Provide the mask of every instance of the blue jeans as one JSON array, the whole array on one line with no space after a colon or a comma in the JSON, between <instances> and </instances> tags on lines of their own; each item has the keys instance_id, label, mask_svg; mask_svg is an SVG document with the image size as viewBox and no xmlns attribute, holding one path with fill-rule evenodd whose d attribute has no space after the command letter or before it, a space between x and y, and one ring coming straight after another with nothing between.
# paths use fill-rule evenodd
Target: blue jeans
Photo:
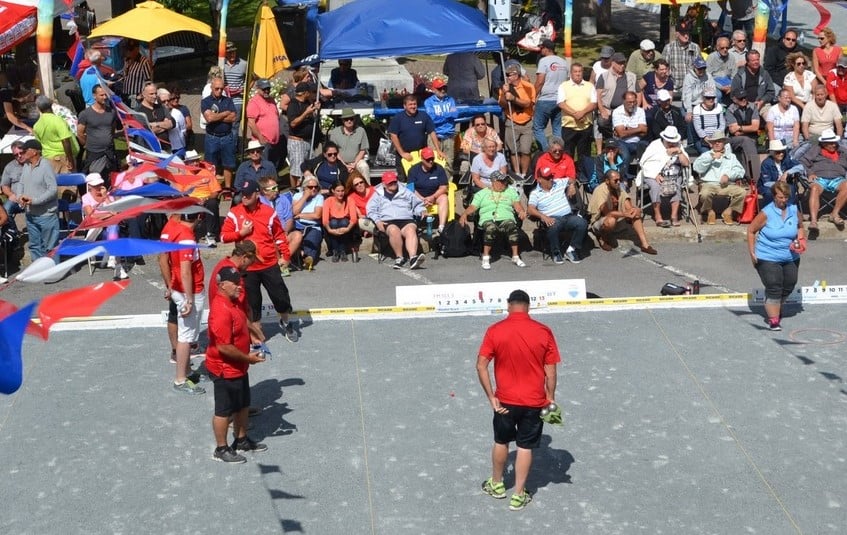
<instances>
[{"instance_id":1,"label":"blue jeans","mask_svg":"<svg viewBox=\"0 0 847 535\"><path fill-rule=\"evenodd\" d=\"M227 169L236 169L236 163L235 157L236 147L236 138L234 132L230 132L229 134L218 137L208 134L206 135L204 145L204 160L220 168L220 170Z\"/></svg>"},{"instance_id":2,"label":"blue jeans","mask_svg":"<svg viewBox=\"0 0 847 535\"><path fill-rule=\"evenodd\" d=\"M630 181L635 177L630 174L630 164L636 155L638 151L646 146L644 142L630 143L618 140L619 153L623 160L622 167L624 178Z\"/></svg>"},{"instance_id":3,"label":"blue jeans","mask_svg":"<svg viewBox=\"0 0 847 535\"><path fill-rule=\"evenodd\" d=\"M561 111L556 102L549 100L538 100L535 105L535 109L533 119L533 133L534 137L538 143L542 152L548 150L548 145L545 130L549 120L552 125L552 131L556 136L561 128Z\"/></svg>"},{"instance_id":4,"label":"blue jeans","mask_svg":"<svg viewBox=\"0 0 847 535\"><path fill-rule=\"evenodd\" d=\"M19 213L24 213L24 211L17 202L9 200L5 201L3 206L5 211L9 217L9 221L8 223L11 228L18 230L15 221L14 216Z\"/></svg>"},{"instance_id":5,"label":"blue jeans","mask_svg":"<svg viewBox=\"0 0 847 535\"><path fill-rule=\"evenodd\" d=\"M321 244L323 236L321 228L315 225L303 225L301 229L300 229L303 234L301 249L303 252L304 256L309 256L316 260L318 258L321 247Z\"/></svg>"},{"instance_id":6,"label":"blue jeans","mask_svg":"<svg viewBox=\"0 0 847 535\"><path fill-rule=\"evenodd\" d=\"M341 236L334 235L327 233L327 240L329 243L329 252L332 253L346 254L351 235L351 233L347 233ZM337 218L331 218L329 222L329 228L335 229L340 228L346 228L350 223L349 218L335 219Z\"/></svg>"},{"instance_id":7,"label":"blue jeans","mask_svg":"<svg viewBox=\"0 0 847 535\"><path fill-rule=\"evenodd\" d=\"M59 219L57 213L50 213L39 216L35 216L27 213L26 217L29 247L32 262L44 256L58 244L59 236Z\"/></svg>"},{"instance_id":8,"label":"blue jeans","mask_svg":"<svg viewBox=\"0 0 847 535\"><path fill-rule=\"evenodd\" d=\"M587 232L588 225L586 220L575 214L568 214L570 215L554 217L555 223L551 226L547 227L546 233L551 255L561 254L559 238L559 234L564 231L570 231L571 235L570 246L578 251L582 248L583 242Z\"/></svg>"}]
</instances>

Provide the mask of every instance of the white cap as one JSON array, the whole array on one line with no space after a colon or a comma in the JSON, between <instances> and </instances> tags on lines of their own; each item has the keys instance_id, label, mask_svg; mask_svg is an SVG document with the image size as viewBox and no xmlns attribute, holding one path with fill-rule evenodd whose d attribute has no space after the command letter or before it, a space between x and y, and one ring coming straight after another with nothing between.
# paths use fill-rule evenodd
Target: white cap
<instances>
[{"instance_id":1,"label":"white cap","mask_svg":"<svg viewBox=\"0 0 847 535\"><path fill-rule=\"evenodd\" d=\"M640 42L640 49L644 51L650 51L655 50L655 44L649 39L645 39Z\"/></svg>"},{"instance_id":2,"label":"white cap","mask_svg":"<svg viewBox=\"0 0 847 535\"><path fill-rule=\"evenodd\" d=\"M671 95L668 91L664 89L660 89L657 93L657 99L660 101L668 101L672 99Z\"/></svg>"},{"instance_id":3,"label":"white cap","mask_svg":"<svg viewBox=\"0 0 847 535\"><path fill-rule=\"evenodd\" d=\"M85 178L85 184L92 186L101 185L105 183L102 177L99 173L89 173Z\"/></svg>"}]
</instances>

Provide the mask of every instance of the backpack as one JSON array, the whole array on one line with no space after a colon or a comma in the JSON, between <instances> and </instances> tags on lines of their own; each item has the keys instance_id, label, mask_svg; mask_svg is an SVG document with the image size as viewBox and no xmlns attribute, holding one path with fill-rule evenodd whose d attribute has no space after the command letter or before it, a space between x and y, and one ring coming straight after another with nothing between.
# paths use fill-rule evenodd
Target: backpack
<instances>
[{"instance_id":1,"label":"backpack","mask_svg":"<svg viewBox=\"0 0 847 535\"><path fill-rule=\"evenodd\" d=\"M440 235L440 254L446 258L455 257L463 257L472 254L472 239L468 227L460 224L458 220L454 220L447 223Z\"/></svg>"}]
</instances>

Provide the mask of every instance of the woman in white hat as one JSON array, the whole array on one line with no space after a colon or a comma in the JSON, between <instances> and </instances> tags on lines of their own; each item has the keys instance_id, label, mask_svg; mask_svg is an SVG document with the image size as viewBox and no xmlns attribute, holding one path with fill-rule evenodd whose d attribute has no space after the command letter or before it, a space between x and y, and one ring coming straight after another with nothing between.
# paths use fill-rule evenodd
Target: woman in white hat
<instances>
[{"instance_id":1,"label":"woman in white hat","mask_svg":"<svg viewBox=\"0 0 847 535\"><path fill-rule=\"evenodd\" d=\"M757 184L758 191L763 194L764 203L767 204L773 201L771 188L775 182L785 182L789 183L791 191L789 202L795 203L796 197L796 184L789 178L795 174L804 173L802 166L797 162L792 159L788 152L788 148L783 141L779 139L769 141L769 156L762 161L760 178Z\"/></svg>"},{"instance_id":2,"label":"woman in white hat","mask_svg":"<svg viewBox=\"0 0 847 535\"><path fill-rule=\"evenodd\" d=\"M109 194L108 190L102 177L99 173L91 173L86 176L85 180L87 192L81 198L82 209L84 217L94 215L94 217L111 215L103 206L115 200ZM110 255L107 260L107 267L116 269L115 277L119 279L127 279L129 276L124 267L122 261L119 265L117 257ZM118 238L118 225L110 225L106 227L106 240L114 240Z\"/></svg>"}]
</instances>

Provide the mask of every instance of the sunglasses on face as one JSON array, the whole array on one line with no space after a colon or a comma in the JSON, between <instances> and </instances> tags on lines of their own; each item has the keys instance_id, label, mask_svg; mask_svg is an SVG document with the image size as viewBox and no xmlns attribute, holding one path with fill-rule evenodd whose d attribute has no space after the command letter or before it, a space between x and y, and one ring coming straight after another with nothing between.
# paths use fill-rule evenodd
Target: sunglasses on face
<instances>
[{"instance_id":1,"label":"sunglasses on face","mask_svg":"<svg viewBox=\"0 0 847 535\"><path fill-rule=\"evenodd\" d=\"M338 156L338 153L336 152L328 152L324 154L328 157L333 157Z\"/></svg>"},{"instance_id":2,"label":"sunglasses on face","mask_svg":"<svg viewBox=\"0 0 847 535\"><path fill-rule=\"evenodd\" d=\"M806 62L804 61L800 61L795 63L796 66L805 66L806 64Z\"/></svg>"},{"instance_id":3,"label":"sunglasses on face","mask_svg":"<svg viewBox=\"0 0 847 535\"><path fill-rule=\"evenodd\" d=\"M357 181L359 182L354 182L353 185L355 187L361 186L365 185L365 182L361 181Z\"/></svg>"},{"instance_id":4,"label":"sunglasses on face","mask_svg":"<svg viewBox=\"0 0 847 535\"><path fill-rule=\"evenodd\" d=\"M477 123L472 126L476 127L486 126L486 123Z\"/></svg>"},{"instance_id":5,"label":"sunglasses on face","mask_svg":"<svg viewBox=\"0 0 847 535\"><path fill-rule=\"evenodd\" d=\"M352 121L351 122L355 120L354 118L346 118L342 120L346 122L348 121Z\"/></svg>"},{"instance_id":6,"label":"sunglasses on face","mask_svg":"<svg viewBox=\"0 0 847 535\"><path fill-rule=\"evenodd\" d=\"M265 191L278 191L278 186L269 186L271 187L266 187L262 189Z\"/></svg>"},{"instance_id":7,"label":"sunglasses on face","mask_svg":"<svg viewBox=\"0 0 847 535\"><path fill-rule=\"evenodd\" d=\"M315 185L309 185L311 186L306 186L305 190L306 189L319 189L319 186Z\"/></svg>"},{"instance_id":8,"label":"sunglasses on face","mask_svg":"<svg viewBox=\"0 0 847 535\"><path fill-rule=\"evenodd\" d=\"M785 37L784 40L790 42L795 42L798 40L795 38Z\"/></svg>"}]
</instances>

